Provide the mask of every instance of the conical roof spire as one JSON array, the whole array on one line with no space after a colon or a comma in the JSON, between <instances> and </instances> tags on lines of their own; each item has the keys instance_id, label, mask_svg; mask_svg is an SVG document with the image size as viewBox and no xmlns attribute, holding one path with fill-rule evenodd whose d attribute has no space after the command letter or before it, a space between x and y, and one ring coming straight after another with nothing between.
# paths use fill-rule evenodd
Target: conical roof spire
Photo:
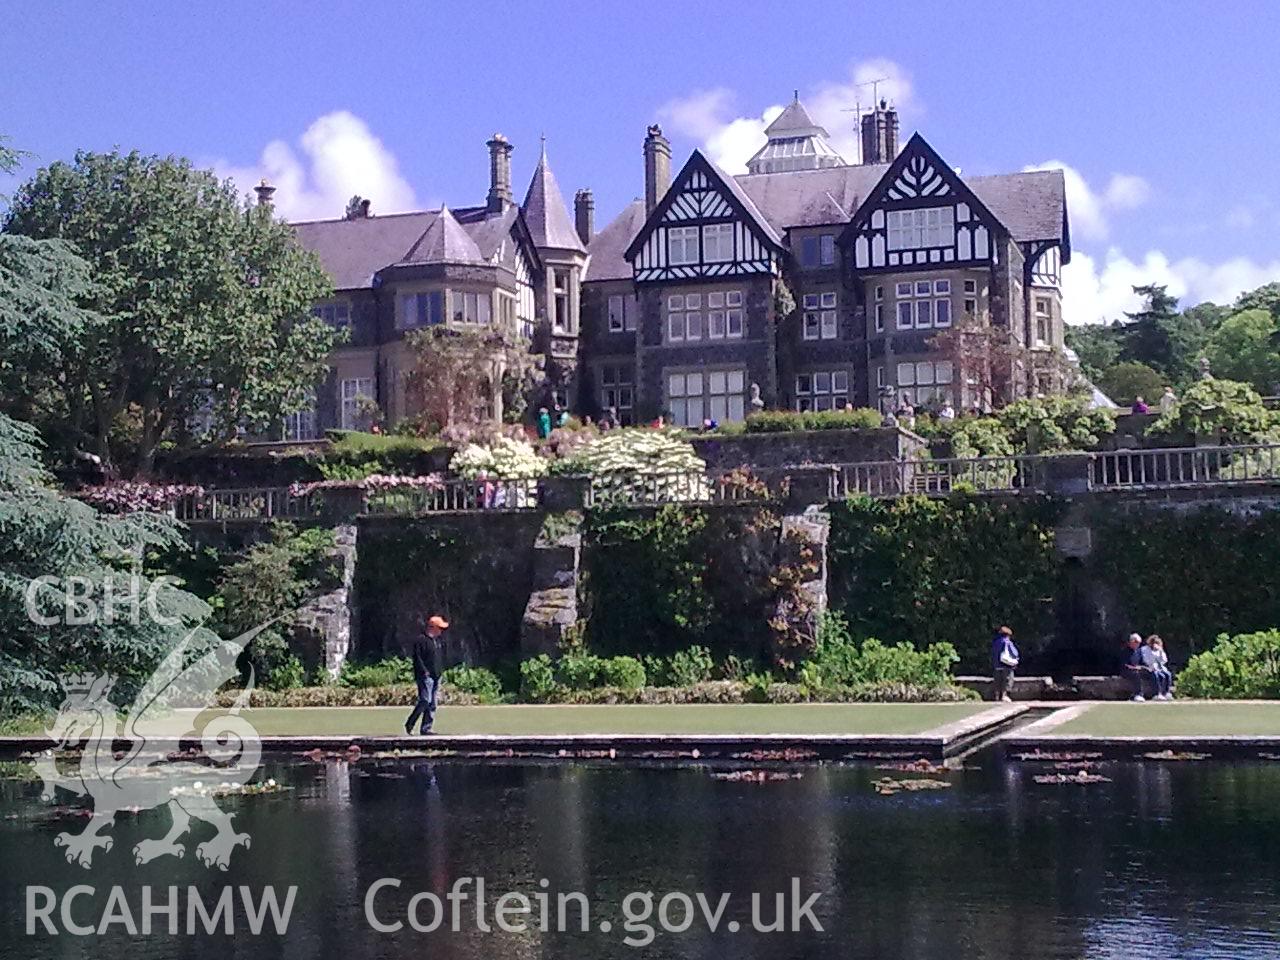
<instances>
[{"instance_id":1,"label":"conical roof spire","mask_svg":"<svg viewBox=\"0 0 1280 960\"><path fill-rule=\"evenodd\" d=\"M574 226L566 205L547 161L545 135L542 140L541 154L522 207L535 246L541 248L552 248L586 252Z\"/></svg>"},{"instance_id":2,"label":"conical roof spire","mask_svg":"<svg viewBox=\"0 0 1280 960\"><path fill-rule=\"evenodd\" d=\"M478 246L446 206L442 206L440 212L406 256L405 261L419 263L442 262L480 263L484 259Z\"/></svg>"}]
</instances>

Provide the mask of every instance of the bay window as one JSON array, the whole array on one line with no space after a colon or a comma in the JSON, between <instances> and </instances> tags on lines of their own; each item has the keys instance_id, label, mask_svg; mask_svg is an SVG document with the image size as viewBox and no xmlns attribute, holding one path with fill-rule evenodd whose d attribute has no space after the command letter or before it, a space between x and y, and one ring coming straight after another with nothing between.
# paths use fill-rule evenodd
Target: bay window
<instances>
[{"instance_id":1,"label":"bay window","mask_svg":"<svg viewBox=\"0 0 1280 960\"><path fill-rule=\"evenodd\" d=\"M667 403L674 424L681 427L700 428L706 419L722 422L742 421L745 417L745 371L741 369L726 370L707 370L692 372L669 372L666 377Z\"/></svg>"}]
</instances>

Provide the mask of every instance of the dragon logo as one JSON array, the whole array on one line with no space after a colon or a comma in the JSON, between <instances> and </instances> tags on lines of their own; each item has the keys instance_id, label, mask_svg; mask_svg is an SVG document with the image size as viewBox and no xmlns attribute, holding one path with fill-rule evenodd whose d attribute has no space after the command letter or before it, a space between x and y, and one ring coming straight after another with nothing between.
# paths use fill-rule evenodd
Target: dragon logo
<instances>
[{"instance_id":1,"label":"dragon logo","mask_svg":"<svg viewBox=\"0 0 1280 960\"><path fill-rule=\"evenodd\" d=\"M66 697L47 733L57 746L37 757L37 772L43 781L42 800L52 802L59 790L92 799L94 809L82 833L62 832L54 839L70 863L89 869L97 850L110 851L114 841L103 832L112 826L117 812L142 810L167 805L173 823L165 837L140 841L131 851L138 865L166 856L184 858L186 850L180 842L193 818L212 824L217 834L194 848L197 859L206 866L226 870L236 846L250 847L250 837L233 829L232 816L216 805L215 795L249 783L260 765L262 741L242 711L253 687L253 675L230 710L210 712L217 689L238 675L237 657L265 625L226 641L205 630L193 630L168 654L120 718L117 706L108 699L116 680L110 676L76 675L61 678ZM179 752L179 742L198 727L202 753L193 757Z\"/></svg>"}]
</instances>

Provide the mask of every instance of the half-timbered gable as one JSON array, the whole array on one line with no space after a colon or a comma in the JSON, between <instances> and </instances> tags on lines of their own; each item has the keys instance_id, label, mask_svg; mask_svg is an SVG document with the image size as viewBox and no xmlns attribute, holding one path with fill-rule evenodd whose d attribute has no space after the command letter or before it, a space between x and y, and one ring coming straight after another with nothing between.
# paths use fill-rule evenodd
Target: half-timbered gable
<instances>
[{"instance_id":1,"label":"half-timbered gable","mask_svg":"<svg viewBox=\"0 0 1280 960\"><path fill-rule=\"evenodd\" d=\"M725 174L696 149L661 201L656 206L624 254L632 265L636 282L683 280L751 275L774 275L784 248L781 239L734 179Z\"/></svg>"},{"instance_id":2,"label":"half-timbered gable","mask_svg":"<svg viewBox=\"0 0 1280 960\"><path fill-rule=\"evenodd\" d=\"M915 134L856 212L841 239L851 265L860 272L894 272L932 266L963 267L990 264L998 237L1008 234L1003 224L919 134Z\"/></svg>"}]
</instances>

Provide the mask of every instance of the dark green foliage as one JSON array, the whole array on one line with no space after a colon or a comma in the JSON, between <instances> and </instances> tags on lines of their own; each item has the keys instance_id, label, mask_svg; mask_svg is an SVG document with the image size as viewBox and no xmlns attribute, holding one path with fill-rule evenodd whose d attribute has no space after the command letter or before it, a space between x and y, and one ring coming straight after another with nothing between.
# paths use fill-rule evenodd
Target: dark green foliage
<instances>
[{"instance_id":1,"label":"dark green foliage","mask_svg":"<svg viewBox=\"0 0 1280 960\"><path fill-rule=\"evenodd\" d=\"M889 647L874 638L865 639L859 644L852 636L844 614L828 612L820 621L816 646L812 655L801 667L800 678L804 685L816 691L872 685L899 684L925 688L940 687L952 683L951 669L960 659L952 643L942 642L920 649L904 641Z\"/></svg>"},{"instance_id":2,"label":"dark green foliage","mask_svg":"<svg viewBox=\"0 0 1280 960\"><path fill-rule=\"evenodd\" d=\"M253 545L242 556L222 571L214 604L218 611L217 626L225 636L236 636L266 624L272 624L257 635L246 651L248 662L252 665L257 683L271 689L283 689L303 684L302 666L289 651L285 638L286 629L297 609L312 595L334 586L337 576L336 561L329 555L333 545L333 532L320 529L298 531L291 524L279 523L272 528L270 541Z\"/></svg>"},{"instance_id":3,"label":"dark green foliage","mask_svg":"<svg viewBox=\"0 0 1280 960\"><path fill-rule=\"evenodd\" d=\"M494 672L486 668L459 664L444 671L441 677L442 685L472 696L480 704L492 704L500 702L503 696L501 682Z\"/></svg>"},{"instance_id":4,"label":"dark green foliage","mask_svg":"<svg viewBox=\"0 0 1280 960\"><path fill-rule=\"evenodd\" d=\"M1038 637L1046 632L1061 563L1054 553L1052 528L1062 506L1046 499L1008 501L956 495L941 501L914 496L895 500L852 499L831 506L832 525L829 546L831 609L844 615L854 637L883 637L910 642L920 649L935 643L952 643L969 669L986 669L991 636L997 627L1007 623L1021 636Z\"/></svg>"},{"instance_id":5,"label":"dark green foliage","mask_svg":"<svg viewBox=\"0 0 1280 960\"><path fill-rule=\"evenodd\" d=\"M1134 286L1134 292L1145 299L1143 310L1127 314L1129 322L1126 328L1121 360L1145 362L1170 381L1185 382L1193 376L1206 339L1206 332L1200 324L1177 311L1177 299L1169 295L1164 285Z\"/></svg>"},{"instance_id":6,"label":"dark green foliage","mask_svg":"<svg viewBox=\"0 0 1280 960\"><path fill-rule=\"evenodd\" d=\"M1147 364L1135 360L1115 364L1107 368L1094 383L1111 399L1120 406L1127 407L1132 405L1136 397L1141 396L1150 405L1154 406L1158 401L1168 380L1164 376Z\"/></svg>"},{"instance_id":7,"label":"dark green foliage","mask_svg":"<svg viewBox=\"0 0 1280 960\"><path fill-rule=\"evenodd\" d=\"M739 511L668 505L650 513L623 508L592 511L586 522L583 595L588 612L587 647L600 653L647 653L668 655L697 643L723 655L731 651L754 659L767 644L772 595L767 566L752 559L768 554L777 538L778 518L764 509L745 515Z\"/></svg>"},{"instance_id":8,"label":"dark green foliage","mask_svg":"<svg viewBox=\"0 0 1280 960\"><path fill-rule=\"evenodd\" d=\"M413 663L408 657L388 657L373 663L359 664L349 661L344 661L337 680L340 686L355 688L371 688L414 683Z\"/></svg>"},{"instance_id":9,"label":"dark green foliage","mask_svg":"<svg viewBox=\"0 0 1280 960\"><path fill-rule=\"evenodd\" d=\"M1134 629L1163 636L1171 658L1181 662L1190 654L1205 649L1219 633L1240 633L1268 629L1280 623L1280 529L1280 511L1270 510L1244 518L1213 507L1186 512L1145 510L1141 515L1122 513L1101 520L1096 527L1094 561L1100 579L1112 586Z\"/></svg>"},{"instance_id":10,"label":"dark green foliage","mask_svg":"<svg viewBox=\"0 0 1280 960\"><path fill-rule=\"evenodd\" d=\"M323 476L329 479L356 479L375 473L386 473L398 475L412 475L430 472L431 464L428 454L443 445L435 438L414 436L377 434L343 430L329 431L330 447L314 459Z\"/></svg>"},{"instance_id":11,"label":"dark green foliage","mask_svg":"<svg viewBox=\"0 0 1280 960\"><path fill-rule=\"evenodd\" d=\"M765 411L749 415L745 422L745 432L750 433L768 433L842 429L873 429L881 426L882 417L876 410L864 407L848 411L797 412L791 411Z\"/></svg>"},{"instance_id":12,"label":"dark green foliage","mask_svg":"<svg viewBox=\"0 0 1280 960\"><path fill-rule=\"evenodd\" d=\"M110 620L101 615L83 624L66 623L66 585L69 577L87 577L90 599L101 613L109 589L116 598L135 589L146 595L152 583L138 559L150 552L163 552L179 544L178 528L170 519L154 514L106 515L55 490L39 461L40 444L34 429L0 413L0 625L0 714L39 710L59 700L58 675L69 671L117 675L114 698L125 704L166 653L206 619L210 608L188 592L168 587L156 591L154 609L144 601L135 619L128 607L118 608ZM40 577L58 578L32 594L37 613L56 621L44 626L28 616L27 589Z\"/></svg>"},{"instance_id":13,"label":"dark green foliage","mask_svg":"<svg viewBox=\"0 0 1280 960\"><path fill-rule=\"evenodd\" d=\"M1182 394L1173 410L1160 416L1151 426L1150 432L1157 435L1187 436L1230 444L1245 444L1265 441L1274 426L1273 417L1264 405L1260 396L1249 384L1217 378L1197 381Z\"/></svg>"},{"instance_id":14,"label":"dark green foliage","mask_svg":"<svg viewBox=\"0 0 1280 960\"><path fill-rule=\"evenodd\" d=\"M1093 382L1097 382L1106 370L1115 365L1120 358L1124 327L1118 321L1111 324L1068 324L1065 331L1066 345L1076 351L1083 374Z\"/></svg>"},{"instance_id":15,"label":"dark green foliage","mask_svg":"<svg viewBox=\"0 0 1280 960\"><path fill-rule=\"evenodd\" d=\"M1177 693L1185 696L1228 699L1280 699L1280 628L1252 633L1235 635L1222 634L1217 637L1214 647L1193 657L1177 678Z\"/></svg>"}]
</instances>

